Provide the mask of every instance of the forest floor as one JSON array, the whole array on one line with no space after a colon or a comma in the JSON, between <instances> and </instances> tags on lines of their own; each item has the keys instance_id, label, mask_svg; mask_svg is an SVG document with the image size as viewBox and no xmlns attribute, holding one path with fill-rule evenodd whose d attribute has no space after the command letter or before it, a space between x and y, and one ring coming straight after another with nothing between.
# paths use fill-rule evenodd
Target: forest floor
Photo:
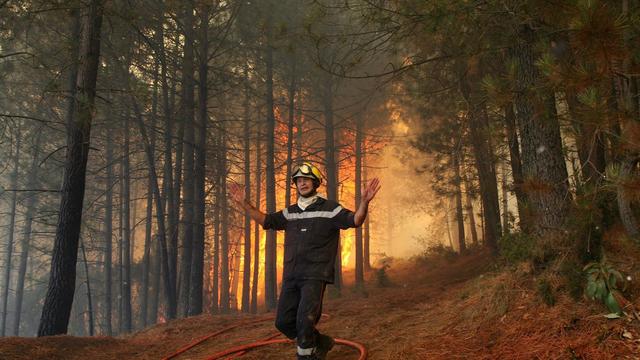
<instances>
[{"instance_id":1,"label":"forest floor","mask_svg":"<svg viewBox=\"0 0 640 360\"><path fill-rule=\"evenodd\" d=\"M561 292L557 292L555 305L547 306L538 294L536 277L526 265L498 268L489 261L487 254L481 253L448 260L418 261L394 261L386 273L390 282L386 287L376 286L380 281L380 273L370 272L367 277L366 291L356 291L347 283L340 298L327 291L324 312L330 316L321 319L319 330L334 337L358 342L366 346L371 359L640 359L640 318L634 309L640 308L637 295L625 305L628 315L618 319L607 319L605 306L586 300L576 302ZM129 336L117 337L81 337L61 336L42 338L0 338L0 359L162 359L200 338L230 325L272 316L272 314L255 315L199 316L156 325ZM224 349L265 338L277 332L271 320L236 329L206 341L174 358L179 359L204 359ZM246 359L293 359L295 350L293 344L277 344L253 350L241 358ZM358 360L358 352L351 347L336 345L327 359ZM637 254L620 259L619 268L637 280L640 270L634 260ZM345 273L345 281L353 277L353 273ZM629 294L637 294L640 286L636 286Z\"/></svg>"}]
</instances>

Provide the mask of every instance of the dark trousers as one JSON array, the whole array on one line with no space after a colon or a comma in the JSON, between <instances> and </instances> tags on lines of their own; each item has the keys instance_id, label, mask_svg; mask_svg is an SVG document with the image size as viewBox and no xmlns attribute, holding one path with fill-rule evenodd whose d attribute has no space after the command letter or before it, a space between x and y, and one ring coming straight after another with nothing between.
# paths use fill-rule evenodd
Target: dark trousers
<instances>
[{"instance_id":1,"label":"dark trousers","mask_svg":"<svg viewBox=\"0 0 640 360\"><path fill-rule=\"evenodd\" d=\"M326 282L319 280L305 280L287 280L283 281L281 294L278 303L275 327L290 339L297 338L297 345L301 348L312 348L316 346L316 340L318 333L315 327L321 317L323 296L326 285Z\"/></svg>"}]
</instances>

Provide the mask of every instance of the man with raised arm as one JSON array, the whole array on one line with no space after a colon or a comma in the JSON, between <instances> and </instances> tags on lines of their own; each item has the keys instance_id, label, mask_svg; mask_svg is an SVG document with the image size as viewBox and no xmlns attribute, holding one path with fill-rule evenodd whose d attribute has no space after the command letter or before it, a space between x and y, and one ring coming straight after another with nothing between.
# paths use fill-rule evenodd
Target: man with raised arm
<instances>
[{"instance_id":1,"label":"man with raised arm","mask_svg":"<svg viewBox=\"0 0 640 360\"><path fill-rule=\"evenodd\" d=\"M298 195L297 203L273 214L265 214L245 200L243 188L236 184L230 186L231 195L234 201L248 213L250 217L262 225L264 229L285 230L284 256L282 290L279 298L275 325L277 329L290 339L296 339L297 347L297 358L307 360L324 359L335 343L331 337L319 333L316 327L321 315L325 286L334 282L334 266L339 247L339 230L362 226L367 215L369 203L380 189L380 182L376 177L367 183L362 192L362 199L355 213L343 207L335 201L326 199L317 194L317 190L322 182L322 176L319 170L309 162L304 162L293 170L291 180L296 187Z\"/></svg>"}]
</instances>

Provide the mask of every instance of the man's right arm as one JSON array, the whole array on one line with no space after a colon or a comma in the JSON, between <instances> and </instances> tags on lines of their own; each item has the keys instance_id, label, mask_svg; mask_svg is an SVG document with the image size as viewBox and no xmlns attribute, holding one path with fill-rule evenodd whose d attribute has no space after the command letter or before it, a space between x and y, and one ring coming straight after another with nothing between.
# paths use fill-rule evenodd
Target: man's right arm
<instances>
[{"instance_id":1,"label":"man's right arm","mask_svg":"<svg viewBox=\"0 0 640 360\"><path fill-rule=\"evenodd\" d=\"M249 215L256 222L261 225L264 225L266 214L262 212L251 204L247 202L247 201L243 199L242 201L238 203Z\"/></svg>"}]
</instances>

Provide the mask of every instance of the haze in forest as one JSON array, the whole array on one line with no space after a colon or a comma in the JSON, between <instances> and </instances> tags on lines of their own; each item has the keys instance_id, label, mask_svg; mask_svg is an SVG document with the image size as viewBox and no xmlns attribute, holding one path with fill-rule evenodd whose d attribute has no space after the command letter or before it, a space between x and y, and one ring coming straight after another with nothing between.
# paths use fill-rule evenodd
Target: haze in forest
<instances>
[{"instance_id":1,"label":"haze in forest","mask_svg":"<svg viewBox=\"0 0 640 360\"><path fill-rule=\"evenodd\" d=\"M349 0L171 1L167 0L103 1L0 0L0 336L33 337L65 334L118 336L203 315L255 316L276 310L283 272L284 234L256 225L233 189L241 189L246 201L270 215L295 204L298 196L291 180L298 165L306 161L318 167L323 176L320 194L355 212L364 202L361 190L375 177L383 184L362 226L342 231L330 297L356 307L367 302L368 289L388 297L396 285L387 275L416 272L414 287L424 290L425 297L411 300L423 307L441 283L485 281L488 296L476 288L456 297L474 314L499 309L481 325L491 345L508 311L542 304L563 314L598 306L634 325L638 248L640 236L638 196L640 165L640 3L636 1L389 1ZM516 300L504 294L524 294Z\"/></svg>"}]
</instances>

